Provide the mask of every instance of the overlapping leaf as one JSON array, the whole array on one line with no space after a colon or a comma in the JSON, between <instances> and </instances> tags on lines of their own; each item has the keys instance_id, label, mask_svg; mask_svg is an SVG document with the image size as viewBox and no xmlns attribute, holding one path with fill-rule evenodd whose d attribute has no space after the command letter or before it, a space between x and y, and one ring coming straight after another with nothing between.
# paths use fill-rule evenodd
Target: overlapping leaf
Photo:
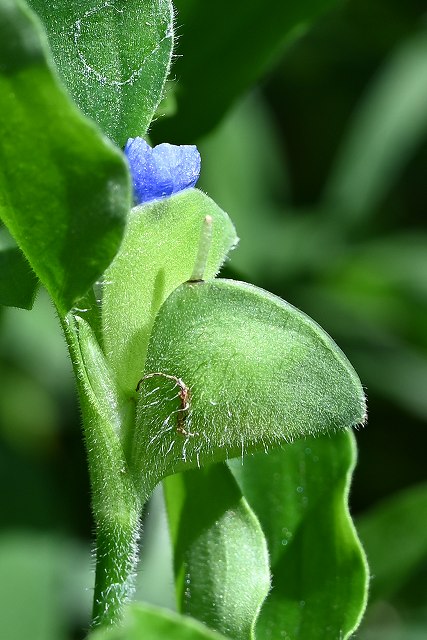
<instances>
[{"instance_id":1,"label":"overlapping leaf","mask_svg":"<svg viewBox=\"0 0 427 640\"><path fill-rule=\"evenodd\" d=\"M255 623L261 606L269 590L270 576L266 541L258 520L242 495L229 469L223 464L211 466L201 470L195 470L166 479L164 485L174 552L174 564L179 607L181 611L203 622L209 627L217 630L233 640L248 640L254 638Z\"/></svg>"},{"instance_id":2,"label":"overlapping leaf","mask_svg":"<svg viewBox=\"0 0 427 640\"><path fill-rule=\"evenodd\" d=\"M245 496L258 517L266 535L271 559L272 577L272 589L262 609L256 630L257 640L288 638L295 640L342 640L349 637L358 625L366 604L367 576L366 562L348 511L348 491L355 460L355 444L351 433L345 432L330 437L306 438L275 452L247 457L242 465L235 460L229 463Z\"/></svg>"},{"instance_id":3,"label":"overlapping leaf","mask_svg":"<svg viewBox=\"0 0 427 640\"><path fill-rule=\"evenodd\" d=\"M83 295L112 259L120 242L130 202L129 178L124 158L75 107L56 78L47 53L42 29L28 9L12 0L3 0L0 9L0 215L40 279L61 311L65 312Z\"/></svg>"},{"instance_id":4,"label":"overlapping leaf","mask_svg":"<svg viewBox=\"0 0 427 640\"><path fill-rule=\"evenodd\" d=\"M62 76L74 99L85 114L93 118L108 136L122 147L128 138L145 134L162 95L163 86L169 70L173 44L173 10L171 0L117 0L95 3L90 0L81 0L77 3L61 0L54 3L47 3L43 0L29 0L46 27L54 58Z\"/></svg>"},{"instance_id":5,"label":"overlapping leaf","mask_svg":"<svg viewBox=\"0 0 427 640\"><path fill-rule=\"evenodd\" d=\"M224 280L213 280L194 284L186 283L173 292L162 306L155 321L147 354L145 374L157 373L140 384L133 450L135 469L148 452L158 472L166 475L178 469L224 459L311 434L328 433L363 422L365 418L364 394L359 379L345 356L322 329L303 313L271 294L247 284Z\"/></svg>"},{"instance_id":6,"label":"overlapping leaf","mask_svg":"<svg viewBox=\"0 0 427 640\"><path fill-rule=\"evenodd\" d=\"M162 303L175 288L190 278L196 258L203 221L206 215L211 216L213 232L212 245L206 271L207 277L213 277L219 270L228 252L237 242L235 230L228 216L209 198L197 189L188 189L171 197L134 208L131 213L125 236L119 252L110 268L106 271L103 296L103 333L107 357L122 387L130 393L134 392L136 384L142 375L149 335L157 312Z\"/></svg>"}]
</instances>

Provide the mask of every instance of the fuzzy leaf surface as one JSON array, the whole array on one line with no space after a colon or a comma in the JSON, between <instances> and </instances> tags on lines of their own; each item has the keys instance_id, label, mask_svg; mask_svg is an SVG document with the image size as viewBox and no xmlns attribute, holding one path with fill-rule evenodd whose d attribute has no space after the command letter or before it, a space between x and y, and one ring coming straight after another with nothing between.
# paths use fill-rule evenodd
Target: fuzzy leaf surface
<instances>
[{"instance_id":1,"label":"fuzzy leaf surface","mask_svg":"<svg viewBox=\"0 0 427 640\"><path fill-rule=\"evenodd\" d=\"M133 395L137 383L142 375L148 341L155 317L162 303L175 288L190 278L197 253L203 220L207 214L212 217L213 238L206 271L207 277L213 277L219 270L228 252L237 242L235 230L228 216L208 196L196 189L188 189L173 196L136 207L131 211L125 236L119 252L106 273L103 295L103 333L106 354L121 386L127 392Z\"/></svg>"},{"instance_id":2,"label":"fuzzy leaf surface","mask_svg":"<svg viewBox=\"0 0 427 640\"><path fill-rule=\"evenodd\" d=\"M85 114L94 119L108 136L120 146L124 146L128 137L143 136L147 130L161 97L165 80L168 75L173 45L173 10L171 0L117 0L95 3L90 0L81 0L77 3L60 0L53 5L42 0L30 0L30 4L36 10L46 27L55 62L65 83L76 102Z\"/></svg>"},{"instance_id":3,"label":"fuzzy leaf surface","mask_svg":"<svg viewBox=\"0 0 427 640\"><path fill-rule=\"evenodd\" d=\"M89 640L164 640L168 637L172 640L227 640L224 636L210 630L200 623L190 618L178 615L168 610L157 608L144 604L128 606L124 623L118 628L101 630L89 635Z\"/></svg>"},{"instance_id":4,"label":"fuzzy leaf surface","mask_svg":"<svg viewBox=\"0 0 427 640\"><path fill-rule=\"evenodd\" d=\"M174 553L174 566L179 609L234 640L248 640L253 638L257 616L270 587L270 574L266 541L259 522L243 496L229 469L223 463L169 477L164 482L165 494Z\"/></svg>"},{"instance_id":5,"label":"fuzzy leaf surface","mask_svg":"<svg viewBox=\"0 0 427 640\"><path fill-rule=\"evenodd\" d=\"M275 639L282 637L294 640L346 640L357 627L366 604L368 577L366 561L348 510L348 492L356 454L354 439L350 432L342 432L330 437L307 438L296 442L282 450L246 457L242 466L237 460L229 463L243 493L256 514L266 535L271 559L272 589L262 609L256 628L257 640Z\"/></svg>"},{"instance_id":6,"label":"fuzzy leaf surface","mask_svg":"<svg viewBox=\"0 0 427 640\"><path fill-rule=\"evenodd\" d=\"M78 298L84 294L113 258L121 239L130 201L129 176L124 158L77 109L63 89L52 69L43 32L35 17L24 5L13 0L4 0L0 6L0 215L36 273L61 311L66 313Z\"/></svg>"},{"instance_id":7,"label":"fuzzy leaf surface","mask_svg":"<svg viewBox=\"0 0 427 640\"><path fill-rule=\"evenodd\" d=\"M138 396L134 450L135 469L147 455L164 475L206 462L220 461L308 435L330 433L365 422L365 403L363 390L357 375L344 355L331 339L314 321L291 305L265 291L244 283L218 279L199 283L185 283L171 294L158 313L150 339L145 372L165 374L181 379L182 383L157 375L143 380ZM183 384L189 392L184 408L181 396Z\"/></svg>"}]
</instances>

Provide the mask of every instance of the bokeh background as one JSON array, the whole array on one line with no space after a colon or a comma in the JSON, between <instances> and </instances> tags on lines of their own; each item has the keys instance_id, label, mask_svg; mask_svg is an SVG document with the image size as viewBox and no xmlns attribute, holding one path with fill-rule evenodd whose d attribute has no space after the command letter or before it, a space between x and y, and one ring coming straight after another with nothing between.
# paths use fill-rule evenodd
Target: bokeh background
<instances>
[{"instance_id":1,"label":"bokeh background","mask_svg":"<svg viewBox=\"0 0 427 640\"><path fill-rule=\"evenodd\" d=\"M222 273L264 287L303 309L327 330L350 358L368 392L369 424L357 433L359 456L351 497L352 510L369 557L372 575L370 600L366 619L356 636L362 640L420 640L427 637L427 9L422 0L362 0L303 2L286 16L274 1L269 11L259 2L177 0L177 55L166 97L150 135L153 142L197 143L203 156L200 185L233 217L241 241ZM57 320L46 295L41 291L32 312L0 307L0 595L3 628L10 628L6 640L78 640L89 621L93 565L90 558L92 531L89 486L72 373ZM160 494L156 495L147 511L143 558L147 564L139 579L139 593L157 603L173 606L169 550Z\"/></svg>"}]
</instances>

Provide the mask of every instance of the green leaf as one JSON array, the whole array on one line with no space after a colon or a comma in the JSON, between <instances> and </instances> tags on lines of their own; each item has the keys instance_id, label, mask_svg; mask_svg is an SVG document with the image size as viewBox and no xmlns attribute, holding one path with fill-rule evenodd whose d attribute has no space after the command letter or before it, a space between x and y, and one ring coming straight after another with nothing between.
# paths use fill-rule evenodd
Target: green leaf
<instances>
[{"instance_id":1,"label":"green leaf","mask_svg":"<svg viewBox=\"0 0 427 640\"><path fill-rule=\"evenodd\" d=\"M32 14L20 3L4 0L0 10L0 215L40 279L60 309L64 313L84 294L113 258L121 238L130 202L130 187L128 173L123 156L79 113L58 82L52 70L46 51L43 32Z\"/></svg>"},{"instance_id":2,"label":"green leaf","mask_svg":"<svg viewBox=\"0 0 427 640\"><path fill-rule=\"evenodd\" d=\"M10 247L8 248L0 249L0 305L19 307L23 309L31 309L33 305L37 289L38 281L34 273L25 259L21 251L16 247Z\"/></svg>"},{"instance_id":3,"label":"green leaf","mask_svg":"<svg viewBox=\"0 0 427 640\"><path fill-rule=\"evenodd\" d=\"M227 640L221 635L208 629L201 623L169 611L144 604L128 606L124 624L117 628L104 630L93 633L89 636L89 640L164 640L168 637L172 640Z\"/></svg>"},{"instance_id":4,"label":"green leaf","mask_svg":"<svg viewBox=\"0 0 427 640\"><path fill-rule=\"evenodd\" d=\"M210 466L205 469L191 471L168 478L164 483L174 554L174 564L179 607L181 611L203 622L208 626L235 640L246 640L254 638L255 623L261 606L270 589L270 576L266 541L258 520L242 495L229 469L223 464Z\"/></svg>"},{"instance_id":5,"label":"green leaf","mask_svg":"<svg viewBox=\"0 0 427 640\"><path fill-rule=\"evenodd\" d=\"M371 601L388 599L404 588L409 579L419 570L421 565L427 563L427 534L424 525L427 509L427 485L423 484L406 490L388 499L357 520L357 524L370 564L373 576L370 597Z\"/></svg>"},{"instance_id":6,"label":"green leaf","mask_svg":"<svg viewBox=\"0 0 427 640\"><path fill-rule=\"evenodd\" d=\"M423 31L409 39L396 51L376 79L356 112L338 156L325 194L326 206L335 216L339 216L342 225L343 210L348 213L344 218L350 224L362 224L367 214L373 211L382 197L393 184L398 174L424 136L427 130L427 84L419 80L427 75L427 32Z\"/></svg>"},{"instance_id":7,"label":"green leaf","mask_svg":"<svg viewBox=\"0 0 427 640\"><path fill-rule=\"evenodd\" d=\"M178 23L183 28L178 44L178 55L174 68L174 75L179 79L176 94L178 110L175 117L157 121L154 131L155 136L164 140L193 140L210 130L219 120L237 97L257 81L277 59L287 44L317 17L336 4L336 0L302 0L292 3L281 0L271 0L266 8L261 6L258 0L248 0L243 4L226 0L217 0L213 2L200 2L196 0L175 0L178 16Z\"/></svg>"},{"instance_id":8,"label":"green leaf","mask_svg":"<svg viewBox=\"0 0 427 640\"><path fill-rule=\"evenodd\" d=\"M120 146L124 145L127 138L145 134L161 98L164 84L169 71L173 45L173 8L170 0L117 0L95 4L92 0L81 0L77 3L61 0L52 4L42 0L29 0L46 27L55 62L66 85L82 111L96 121L107 135Z\"/></svg>"},{"instance_id":9,"label":"green leaf","mask_svg":"<svg viewBox=\"0 0 427 640\"><path fill-rule=\"evenodd\" d=\"M134 468L141 468L142 459L150 458L157 474L166 474L206 462L218 461L311 434L329 433L361 423L365 420L365 402L361 384L349 362L327 334L312 320L291 305L262 290L247 284L226 280L215 280L205 282L184 284L171 294L158 313L150 339L145 370L146 374L161 373L141 381L137 409L134 452ZM189 394L187 400L181 396L186 389ZM164 373L182 380L168 379Z\"/></svg>"},{"instance_id":10,"label":"green leaf","mask_svg":"<svg viewBox=\"0 0 427 640\"><path fill-rule=\"evenodd\" d=\"M308 438L294 443L283 450L247 457L242 465L235 461L229 463L244 495L259 518L268 541L272 571L272 590L263 607L256 629L257 640L282 637L294 640L318 640L323 637L332 640L345 640L357 627L366 604L367 580L367 564L348 511L348 491L355 460L355 443L351 433L345 432L332 437Z\"/></svg>"},{"instance_id":11,"label":"green leaf","mask_svg":"<svg viewBox=\"0 0 427 640\"><path fill-rule=\"evenodd\" d=\"M149 336L157 312L166 297L179 285L190 278L196 258L203 221L206 215L212 216L213 239L206 271L207 277L212 277L218 272L227 253L237 242L234 228L228 216L206 195L195 189L188 189L171 197L136 207L132 210L124 239L119 252L105 275L105 279L102 310L105 351L120 384L127 392L133 394L137 383L142 375Z\"/></svg>"}]
</instances>

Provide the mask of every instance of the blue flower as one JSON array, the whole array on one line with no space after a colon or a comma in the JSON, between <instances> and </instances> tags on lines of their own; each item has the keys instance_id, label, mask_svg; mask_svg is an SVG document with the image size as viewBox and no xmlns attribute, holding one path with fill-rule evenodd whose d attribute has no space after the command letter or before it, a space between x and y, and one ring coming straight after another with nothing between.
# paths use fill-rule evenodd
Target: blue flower
<instances>
[{"instance_id":1,"label":"blue flower","mask_svg":"<svg viewBox=\"0 0 427 640\"><path fill-rule=\"evenodd\" d=\"M178 146L164 143L152 148L140 137L128 139L125 150L132 176L136 203L139 204L166 197L188 188L194 187L199 177L201 158L196 146L192 145L186 145Z\"/></svg>"}]
</instances>

